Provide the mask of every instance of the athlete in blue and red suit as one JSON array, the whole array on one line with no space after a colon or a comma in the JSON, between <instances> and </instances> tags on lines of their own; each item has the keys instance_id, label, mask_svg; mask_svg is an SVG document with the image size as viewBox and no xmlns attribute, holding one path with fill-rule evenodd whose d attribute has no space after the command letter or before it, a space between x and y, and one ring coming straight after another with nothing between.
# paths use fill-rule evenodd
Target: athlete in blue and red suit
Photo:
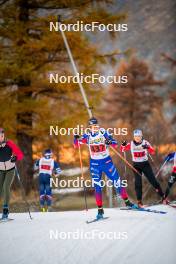
<instances>
[{"instance_id":1,"label":"athlete in blue and red suit","mask_svg":"<svg viewBox=\"0 0 176 264\"><path fill-rule=\"evenodd\" d=\"M40 201L41 211L45 212L46 211L50 210L51 205L52 201L52 189L50 185L50 180L53 173L53 171L56 177L61 173L61 170L58 163L52 158L53 154L51 150L50 149L46 149L44 152L44 156L35 162L34 168L35 170L39 170L39 183ZM45 209L45 202L47 207Z\"/></svg>"},{"instance_id":2,"label":"athlete in blue and red suit","mask_svg":"<svg viewBox=\"0 0 176 264\"><path fill-rule=\"evenodd\" d=\"M98 219L103 217L104 212L103 208L102 193L101 180L103 171L112 182L114 187L115 187L117 192L125 202L126 206L137 207L130 201L129 201L126 189L122 186L121 182L120 177L116 168L113 163L111 158L109 154L109 147L110 145L115 148L117 145L117 141L112 138L106 131L100 129L97 119L93 117L89 120L89 124L90 132L85 134L81 138L78 134L74 136L74 143L75 147L78 147L78 144L87 144L89 148L90 156L90 173L93 180L93 185L95 189L95 193L96 203L98 207L98 213L97 217Z\"/></svg>"}]
</instances>

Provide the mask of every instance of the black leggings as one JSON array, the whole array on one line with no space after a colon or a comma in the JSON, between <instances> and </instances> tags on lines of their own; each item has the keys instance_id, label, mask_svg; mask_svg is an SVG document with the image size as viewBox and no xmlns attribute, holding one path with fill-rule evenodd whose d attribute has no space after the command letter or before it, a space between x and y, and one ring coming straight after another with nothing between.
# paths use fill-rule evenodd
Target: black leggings
<instances>
[{"instance_id":1,"label":"black leggings","mask_svg":"<svg viewBox=\"0 0 176 264\"><path fill-rule=\"evenodd\" d=\"M167 197L169 194L171 188L176 181L176 173L173 172L168 181L168 185L165 193L165 197Z\"/></svg>"},{"instance_id":2,"label":"black leggings","mask_svg":"<svg viewBox=\"0 0 176 264\"><path fill-rule=\"evenodd\" d=\"M147 179L150 183L155 189L158 194L162 197L164 195L159 183L158 182L156 179L150 164L148 161L143 161L145 162L135 162L134 165L135 169L141 174L143 173L146 177ZM135 173L134 172L135 178L135 189L138 202L142 200L142 178L139 174Z\"/></svg>"}]
</instances>

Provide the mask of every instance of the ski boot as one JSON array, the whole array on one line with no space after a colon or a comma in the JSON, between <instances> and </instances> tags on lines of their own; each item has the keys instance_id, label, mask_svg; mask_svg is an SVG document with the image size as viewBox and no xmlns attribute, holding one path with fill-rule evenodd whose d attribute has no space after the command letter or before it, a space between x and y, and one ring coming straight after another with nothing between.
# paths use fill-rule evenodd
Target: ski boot
<instances>
[{"instance_id":1,"label":"ski boot","mask_svg":"<svg viewBox=\"0 0 176 264\"><path fill-rule=\"evenodd\" d=\"M138 200L137 202L138 208L144 208L144 206L141 200Z\"/></svg>"},{"instance_id":2,"label":"ski boot","mask_svg":"<svg viewBox=\"0 0 176 264\"><path fill-rule=\"evenodd\" d=\"M47 212L52 212L53 211L51 206L47 206L46 211Z\"/></svg>"},{"instance_id":3,"label":"ski boot","mask_svg":"<svg viewBox=\"0 0 176 264\"><path fill-rule=\"evenodd\" d=\"M9 210L7 205L3 206L2 220L3 219L8 219Z\"/></svg>"},{"instance_id":4,"label":"ski boot","mask_svg":"<svg viewBox=\"0 0 176 264\"><path fill-rule=\"evenodd\" d=\"M45 207L43 206L40 208L41 212L47 212Z\"/></svg>"},{"instance_id":5,"label":"ski boot","mask_svg":"<svg viewBox=\"0 0 176 264\"><path fill-rule=\"evenodd\" d=\"M96 217L97 221L98 220L103 218L104 211L102 207L99 207L98 209L98 213Z\"/></svg>"},{"instance_id":6,"label":"ski boot","mask_svg":"<svg viewBox=\"0 0 176 264\"><path fill-rule=\"evenodd\" d=\"M165 197L163 197L161 202L163 203L161 204L167 205L171 202L164 196Z\"/></svg>"},{"instance_id":7,"label":"ski boot","mask_svg":"<svg viewBox=\"0 0 176 264\"><path fill-rule=\"evenodd\" d=\"M126 206L134 209L138 209L139 208L138 205L134 204L128 199L128 198L124 200Z\"/></svg>"}]
</instances>

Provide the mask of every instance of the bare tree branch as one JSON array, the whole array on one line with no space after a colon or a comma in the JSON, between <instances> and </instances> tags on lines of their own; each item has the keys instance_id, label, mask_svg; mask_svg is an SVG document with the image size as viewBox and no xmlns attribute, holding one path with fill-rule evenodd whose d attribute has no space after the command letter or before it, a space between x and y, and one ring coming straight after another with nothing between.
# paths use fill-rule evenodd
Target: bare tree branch
<instances>
[{"instance_id":1,"label":"bare tree branch","mask_svg":"<svg viewBox=\"0 0 176 264\"><path fill-rule=\"evenodd\" d=\"M33 2L28 4L28 8L31 9L37 9L35 8L44 9L50 9L54 10L70 8L74 7L74 8L78 8L82 6L85 6L94 2L94 0L86 0L82 1L78 1L79 3L75 6L75 2L74 5L72 4L60 3L57 5L47 5L46 6L42 3ZM108 3L112 3L112 1L111 0L107 0L101 1L103 0L97 0L97 2L103 3L101 2ZM48 1L46 1L46 5L47 4Z\"/></svg>"},{"instance_id":2,"label":"bare tree branch","mask_svg":"<svg viewBox=\"0 0 176 264\"><path fill-rule=\"evenodd\" d=\"M3 0L1 1L0 2L0 3L1 6L10 0Z\"/></svg>"},{"instance_id":3,"label":"bare tree branch","mask_svg":"<svg viewBox=\"0 0 176 264\"><path fill-rule=\"evenodd\" d=\"M171 66L174 67L176 66L176 59L174 59L169 55L165 53L161 53L161 56L166 60L170 62L171 62Z\"/></svg>"}]
</instances>

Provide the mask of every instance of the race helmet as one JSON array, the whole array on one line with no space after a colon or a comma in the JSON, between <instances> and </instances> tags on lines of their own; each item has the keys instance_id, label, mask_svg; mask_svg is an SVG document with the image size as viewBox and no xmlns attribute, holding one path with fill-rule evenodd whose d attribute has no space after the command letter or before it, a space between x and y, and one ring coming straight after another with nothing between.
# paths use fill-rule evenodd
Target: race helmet
<instances>
[{"instance_id":1,"label":"race helmet","mask_svg":"<svg viewBox=\"0 0 176 264\"><path fill-rule=\"evenodd\" d=\"M44 152L44 157L49 159L50 157L51 159L52 154L53 154L51 149L46 149Z\"/></svg>"},{"instance_id":2,"label":"race helmet","mask_svg":"<svg viewBox=\"0 0 176 264\"><path fill-rule=\"evenodd\" d=\"M143 130L137 129L133 131L133 134L134 136L138 136L142 137L143 136L142 131Z\"/></svg>"},{"instance_id":3,"label":"race helmet","mask_svg":"<svg viewBox=\"0 0 176 264\"><path fill-rule=\"evenodd\" d=\"M95 117L91 117L93 118L90 118L88 123L90 124L88 125L98 125L98 121Z\"/></svg>"}]
</instances>

